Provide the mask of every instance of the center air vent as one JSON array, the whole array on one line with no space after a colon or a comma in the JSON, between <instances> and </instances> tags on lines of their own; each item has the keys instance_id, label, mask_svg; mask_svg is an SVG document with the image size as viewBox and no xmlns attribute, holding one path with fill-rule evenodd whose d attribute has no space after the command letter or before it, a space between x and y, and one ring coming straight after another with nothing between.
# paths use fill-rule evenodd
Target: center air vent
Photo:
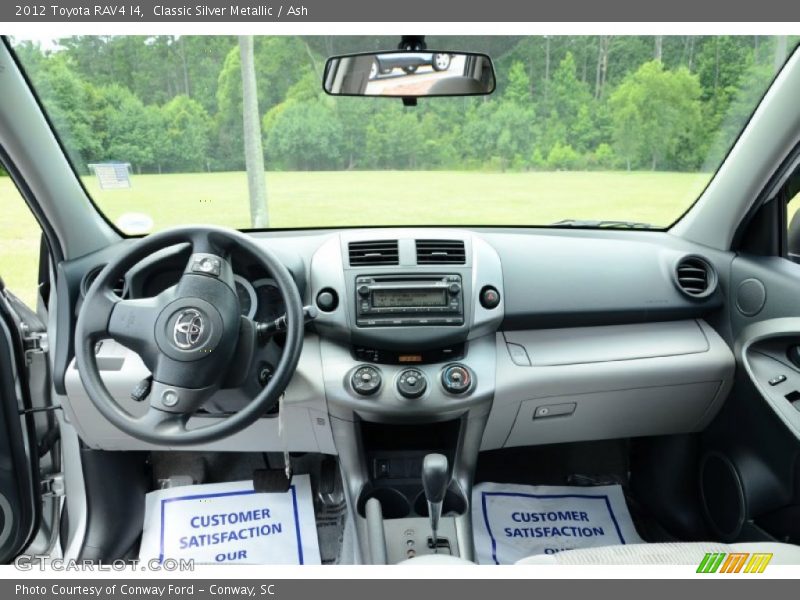
<instances>
[{"instance_id":1,"label":"center air vent","mask_svg":"<svg viewBox=\"0 0 800 600\"><path fill-rule=\"evenodd\" d=\"M375 240L377 241L354 242L349 242L349 262L350 266L392 265L398 265L399 261L398 244L397 240Z\"/></svg>"},{"instance_id":2,"label":"center air vent","mask_svg":"<svg viewBox=\"0 0 800 600\"><path fill-rule=\"evenodd\" d=\"M704 298L710 295L715 290L717 283L717 278L716 273L711 265L705 260L699 257L693 256L689 256L681 259L676 266L675 273L676 282L680 290L687 295L694 298Z\"/></svg>"},{"instance_id":3,"label":"center air vent","mask_svg":"<svg viewBox=\"0 0 800 600\"><path fill-rule=\"evenodd\" d=\"M465 246L463 240L416 240L417 264L465 264Z\"/></svg>"}]
</instances>

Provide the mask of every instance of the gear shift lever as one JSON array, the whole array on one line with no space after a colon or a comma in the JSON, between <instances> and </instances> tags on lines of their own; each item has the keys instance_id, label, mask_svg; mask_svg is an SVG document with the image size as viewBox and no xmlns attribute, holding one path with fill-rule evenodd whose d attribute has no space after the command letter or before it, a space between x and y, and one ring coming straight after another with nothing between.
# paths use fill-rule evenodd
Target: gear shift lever
<instances>
[{"instance_id":1,"label":"gear shift lever","mask_svg":"<svg viewBox=\"0 0 800 600\"><path fill-rule=\"evenodd\" d=\"M447 457L441 454L428 454L424 458L421 478L427 502L432 533L434 553L438 553L437 532L442 509L442 505L449 482Z\"/></svg>"}]
</instances>

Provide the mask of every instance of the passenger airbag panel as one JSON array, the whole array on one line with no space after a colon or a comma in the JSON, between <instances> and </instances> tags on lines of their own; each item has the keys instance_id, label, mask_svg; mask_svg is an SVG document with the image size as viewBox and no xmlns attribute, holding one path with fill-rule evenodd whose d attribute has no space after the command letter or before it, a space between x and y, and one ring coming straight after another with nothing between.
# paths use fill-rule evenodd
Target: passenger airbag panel
<instances>
[{"instance_id":1,"label":"passenger airbag panel","mask_svg":"<svg viewBox=\"0 0 800 600\"><path fill-rule=\"evenodd\" d=\"M532 366L551 366L638 359L665 356L683 355L708 351L709 345L705 335L695 320L645 324L618 325L561 329L548 329L505 332L505 339L510 344L517 344L526 350Z\"/></svg>"}]
</instances>

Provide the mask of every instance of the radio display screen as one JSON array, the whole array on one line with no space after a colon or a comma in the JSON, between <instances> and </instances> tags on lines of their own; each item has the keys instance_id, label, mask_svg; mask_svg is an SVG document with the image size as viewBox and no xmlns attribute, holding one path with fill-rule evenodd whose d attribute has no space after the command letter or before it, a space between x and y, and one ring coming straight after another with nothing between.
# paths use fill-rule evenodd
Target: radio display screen
<instances>
[{"instance_id":1,"label":"radio display screen","mask_svg":"<svg viewBox=\"0 0 800 600\"><path fill-rule=\"evenodd\" d=\"M447 292L445 289L423 289L419 290L409 289L377 289L372 291L372 306L376 308L394 308L399 307L408 308L431 307L445 307L448 305Z\"/></svg>"}]
</instances>

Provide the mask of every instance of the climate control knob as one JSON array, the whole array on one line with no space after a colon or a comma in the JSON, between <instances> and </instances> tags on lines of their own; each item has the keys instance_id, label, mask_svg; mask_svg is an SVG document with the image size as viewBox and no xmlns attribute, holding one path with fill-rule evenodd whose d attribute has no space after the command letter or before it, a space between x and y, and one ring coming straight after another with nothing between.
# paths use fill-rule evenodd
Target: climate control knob
<instances>
[{"instance_id":1,"label":"climate control knob","mask_svg":"<svg viewBox=\"0 0 800 600\"><path fill-rule=\"evenodd\" d=\"M424 394L427 388L427 381L424 374L417 369L407 369L401 372L397 380L397 389L402 396L411 399L418 398Z\"/></svg>"},{"instance_id":2,"label":"climate control knob","mask_svg":"<svg viewBox=\"0 0 800 600\"><path fill-rule=\"evenodd\" d=\"M446 391L452 394L462 394L468 391L472 386L474 381L474 377L471 371L466 366L459 364L447 365L443 370L441 378L442 385Z\"/></svg>"},{"instance_id":3,"label":"climate control knob","mask_svg":"<svg viewBox=\"0 0 800 600\"><path fill-rule=\"evenodd\" d=\"M354 371L351 377L351 384L355 392L360 395L367 396L371 395L377 392L381 385L381 376L380 371L374 367L366 365L358 368Z\"/></svg>"}]
</instances>

